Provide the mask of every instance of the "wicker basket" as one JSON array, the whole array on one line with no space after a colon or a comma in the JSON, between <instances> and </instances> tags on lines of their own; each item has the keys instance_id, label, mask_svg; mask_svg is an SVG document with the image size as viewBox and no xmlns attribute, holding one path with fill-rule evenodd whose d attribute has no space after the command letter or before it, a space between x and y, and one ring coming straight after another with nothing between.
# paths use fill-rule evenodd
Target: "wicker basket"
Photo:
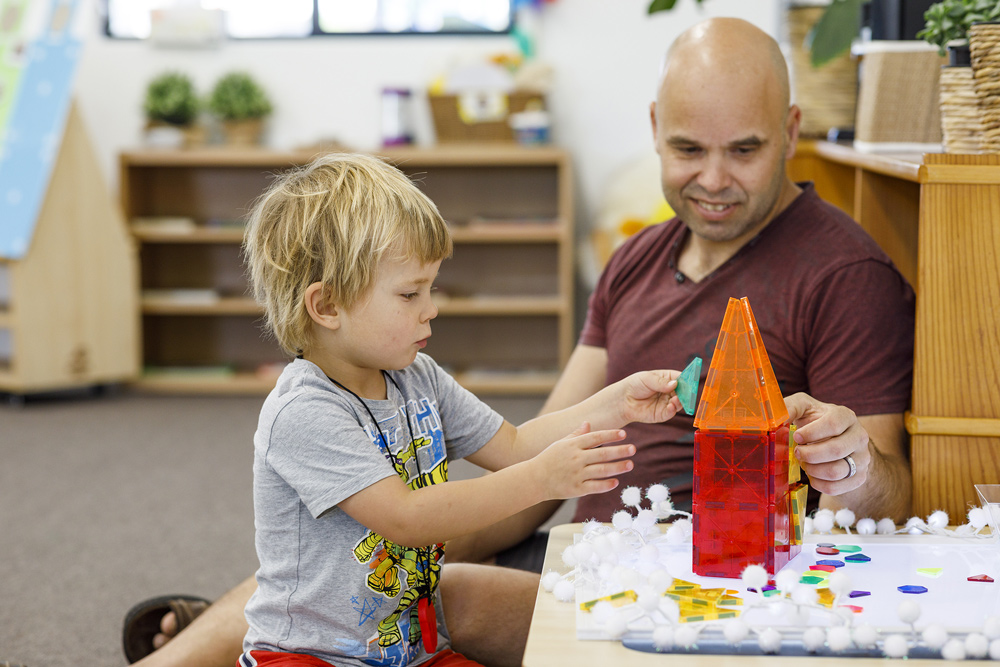
<instances>
[{"instance_id":1,"label":"wicker basket","mask_svg":"<svg viewBox=\"0 0 1000 667\"><path fill-rule=\"evenodd\" d=\"M974 88L978 102L978 112L981 122L982 140L980 144L981 152L990 153L1000 153L1000 23L977 23L972 25L969 31L969 42L972 64L971 68Z\"/></svg>"},{"instance_id":2,"label":"wicker basket","mask_svg":"<svg viewBox=\"0 0 1000 667\"><path fill-rule=\"evenodd\" d=\"M939 144L942 140L940 108L939 78L943 61L936 49L919 43L891 42L869 42L862 58L862 71L857 113L855 144L898 144Z\"/></svg>"},{"instance_id":3,"label":"wicker basket","mask_svg":"<svg viewBox=\"0 0 1000 667\"><path fill-rule=\"evenodd\" d=\"M509 115L531 108L545 108L544 95L532 92L516 92L508 95L500 93L471 93L464 95L428 95L430 104L437 141L441 143L482 142L514 142L516 137L508 122Z\"/></svg>"},{"instance_id":4,"label":"wicker basket","mask_svg":"<svg viewBox=\"0 0 1000 667\"><path fill-rule=\"evenodd\" d=\"M800 134L804 137L825 137L831 128L845 128L854 126L858 84L857 64L847 53L819 68L811 66L809 49L805 46L807 35L825 11L825 7L807 6L794 6L788 8L786 15L786 29L790 46L788 54L795 103L802 111Z\"/></svg>"},{"instance_id":5,"label":"wicker basket","mask_svg":"<svg viewBox=\"0 0 1000 667\"><path fill-rule=\"evenodd\" d=\"M984 132L977 95L974 86L972 67L942 67L940 74L940 109L944 149L949 153L974 154L984 152L981 143Z\"/></svg>"}]
</instances>

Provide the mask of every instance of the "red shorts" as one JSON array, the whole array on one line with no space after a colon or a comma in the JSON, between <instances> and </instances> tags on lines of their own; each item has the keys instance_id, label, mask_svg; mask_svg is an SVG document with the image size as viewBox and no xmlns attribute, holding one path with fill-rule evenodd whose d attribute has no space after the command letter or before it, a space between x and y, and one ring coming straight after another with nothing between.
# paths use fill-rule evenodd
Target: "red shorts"
<instances>
[{"instance_id":1,"label":"red shorts","mask_svg":"<svg viewBox=\"0 0 1000 667\"><path fill-rule=\"evenodd\" d=\"M251 651L242 656L237 662L237 667L251 667L255 663L260 666L275 667L336 667L311 655L265 651ZM445 649L436 653L429 661L422 663L421 667L484 667L479 663L475 662L449 649ZM247 658L248 654L251 659Z\"/></svg>"}]
</instances>

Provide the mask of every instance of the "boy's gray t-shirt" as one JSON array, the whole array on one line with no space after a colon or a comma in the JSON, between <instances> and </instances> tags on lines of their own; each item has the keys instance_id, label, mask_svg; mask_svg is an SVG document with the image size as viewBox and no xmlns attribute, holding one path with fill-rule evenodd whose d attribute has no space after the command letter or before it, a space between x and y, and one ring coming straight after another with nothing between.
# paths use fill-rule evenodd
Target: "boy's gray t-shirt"
<instances>
[{"instance_id":1,"label":"boy's gray t-shirt","mask_svg":"<svg viewBox=\"0 0 1000 667\"><path fill-rule=\"evenodd\" d=\"M267 650L311 654L337 665L415 665L427 659L420 638L415 591L409 590L427 580L436 589L443 548L421 553L383 540L340 510L337 503L380 480L398 473L379 446L381 430L398 465L405 469L405 481L412 486L446 481L448 460L462 458L476 452L497 433L504 419L460 385L427 355L419 354L411 366L388 374L387 400L364 400L378 423L377 429L362 403L334 385L317 365L299 358L288 365L262 407L255 437L254 488L256 543L260 566L256 576L258 588L245 609L249 627L243 650ZM438 650L450 646L438 590L433 593L439 631Z\"/></svg>"}]
</instances>

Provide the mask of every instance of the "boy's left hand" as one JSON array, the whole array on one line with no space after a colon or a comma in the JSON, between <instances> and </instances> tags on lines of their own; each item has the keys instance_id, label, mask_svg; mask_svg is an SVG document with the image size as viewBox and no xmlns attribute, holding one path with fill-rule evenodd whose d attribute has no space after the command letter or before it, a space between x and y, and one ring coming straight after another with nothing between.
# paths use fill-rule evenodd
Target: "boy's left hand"
<instances>
[{"instance_id":1,"label":"boy's left hand","mask_svg":"<svg viewBox=\"0 0 1000 667\"><path fill-rule=\"evenodd\" d=\"M682 408L680 401L675 392L680 372L675 370L654 370L634 373L620 381L622 392L622 424L627 424L632 422L657 423L666 421L674 417Z\"/></svg>"}]
</instances>

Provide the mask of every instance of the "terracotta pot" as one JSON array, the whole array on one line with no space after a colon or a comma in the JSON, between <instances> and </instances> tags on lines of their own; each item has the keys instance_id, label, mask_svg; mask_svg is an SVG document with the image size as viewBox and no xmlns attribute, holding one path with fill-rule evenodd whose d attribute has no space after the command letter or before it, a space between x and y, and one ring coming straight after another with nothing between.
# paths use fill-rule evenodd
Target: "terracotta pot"
<instances>
[{"instance_id":1,"label":"terracotta pot","mask_svg":"<svg viewBox=\"0 0 1000 667\"><path fill-rule=\"evenodd\" d=\"M262 119L250 119L246 120L227 120L222 123L223 132L227 145L234 146L255 146L260 144L264 125Z\"/></svg>"}]
</instances>

